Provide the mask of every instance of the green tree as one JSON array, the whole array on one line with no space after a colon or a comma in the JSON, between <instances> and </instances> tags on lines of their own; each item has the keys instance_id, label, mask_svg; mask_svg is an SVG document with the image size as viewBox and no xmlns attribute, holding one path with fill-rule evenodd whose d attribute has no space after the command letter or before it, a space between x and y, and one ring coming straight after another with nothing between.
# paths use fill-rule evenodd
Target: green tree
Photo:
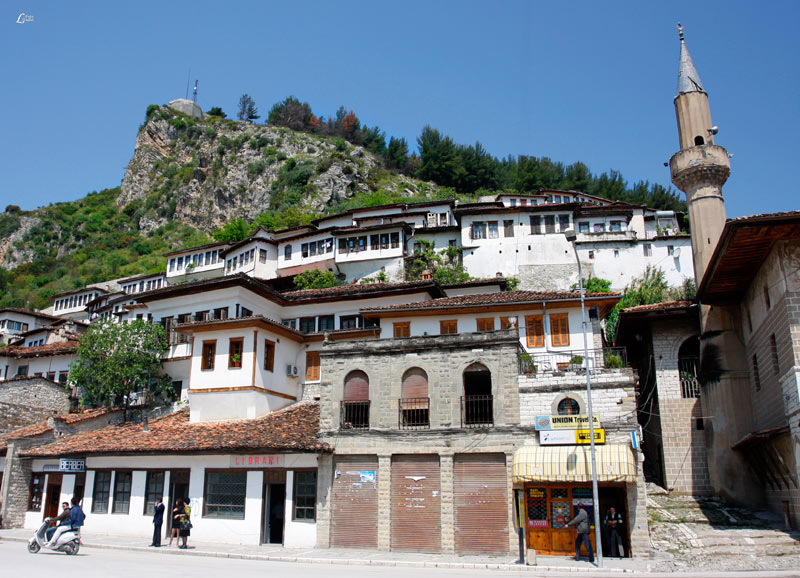
<instances>
[{"instance_id":1,"label":"green tree","mask_svg":"<svg viewBox=\"0 0 800 578\"><path fill-rule=\"evenodd\" d=\"M135 320L129 323L104 322L91 325L79 340L76 360L70 365L70 377L71 387L77 387L82 395L82 403L86 406L112 406L125 408L126 421L133 393L141 392L149 401L167 401L173 398L174 394L169 377L163 374L161 358L168 349L166 334L162 326L141 320Z\"/></svg>"},{"instance_id":2,"label":"green tree","mask_svg":"<svg viewBox=\"0 0 800 578\"><path fill-rule=\"evenodd\" d=\"M207 115L225 118L227 117L226 113L220 108L222 107L214 106L207 111Z\"/></svg>"},{"instance_id":3,"label":"green tree","mask_svg":"<svg viewBox=\"0 0 800 578\"><path fill-rule=\"evenodd\" d=\"M260 118L254 100L247 94L243 94L240 98L238 105L238 109L237 116L238 120L243 121L245 120L250 121Z\"/></svg>"},{"instance_id":4,"label":"green tree","mask_svg":"<svg viewBox=\"0 0 800 578\"><path fill-rule=\"evenodd\" d=\"M224 242L237 242L245 239L251 234L253 227L249 225L241 218L236 218L228 222L220 229L214 231L213 236L217 241Z\"/></svg>"},{"instance_id":5,"label":"green tree","mask_svg":"<svg viewBox=\"0 0 800 578\"><path fill-rule=\"evenodd\" d=\"M267 119L268 124L274 126L283 126L295 130L307 130L315 127L318 122L312 122L315 118L308 103L302 102L292 95L281 102L275 104L270 110Z\"/></svg>"},{"instance_id":6,"label":"green tree","mask_svg":"<svg viewBox=\"0 0 800 578\"><path fill-rule=\"evenodd\" d=\"M620 312L624 309L640 305L660 303L676 298L676 292L670 288L666 281L663 271L659 268L648 266L645 272L641 277L634 279L624 292L622 297L608 316L605 321L606 334L609 341L615 342Z\"/></svg>"},{"instance_id":7,"label":"green tree","mask_svg":"<svg viewBox=\"0 0 800 578\"><path fill-rule=\"evenodd\" d=\"M342 284L336 277L332 271L322 271L314 269L302 272L296 276L293 281L296 288L300 290L325 288L337 286Z\"/></svg>"},{"instance_id":8,"label":"green tree","mask_svg":"<svg viewBox=\"0 0 800 578\"><path fill-rule=\"evenodd\" d=\"M583 282L584 290L588 293L606 293L611 291L611 282L601 278L591 277L588 279L584 279ZM580 286L576 283L571 286L572 291L577 291Z\"/></svg>"},{"instance_id":9,"label":"green tree","mask_svg":"<svg viewBox=\"0 0 800 578\"><path fill-rule=\"evenodd\" d=\"M408 163L409 153L408 145L405 138L399 138L391 137L386 151L384 156L384 160L387 167L391 169L395 169L400 171L404 171Z\"/></svg>"}]
</instances>

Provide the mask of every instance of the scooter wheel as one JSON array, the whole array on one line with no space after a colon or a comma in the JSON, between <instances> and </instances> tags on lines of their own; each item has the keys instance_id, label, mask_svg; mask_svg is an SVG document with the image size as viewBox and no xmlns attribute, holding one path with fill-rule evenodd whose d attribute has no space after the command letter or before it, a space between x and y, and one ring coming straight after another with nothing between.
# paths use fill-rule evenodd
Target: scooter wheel
<instances>
[{"instance_id":1,"label":"scooter wheel","mask_svg":"<svg viewBox=\"0 0 800 578\"><path fill-rule=\"evenodd\" d=\"M40 549L40 545L37 542L33 541L29 542L27 547L28 551L28 552L33 554L38 553Z\"/></svg>"},{"instance_id":2,"label":"scooter wheel","mask_svg":"<svg viewBox=\"0 0 800 578\"><path fill-rule=\"evenodd\" d=\"M73 555L77 554L79 550L80 544L77 540L65 545L65 551L67 555Z\"/></svg>"}]
</instances>

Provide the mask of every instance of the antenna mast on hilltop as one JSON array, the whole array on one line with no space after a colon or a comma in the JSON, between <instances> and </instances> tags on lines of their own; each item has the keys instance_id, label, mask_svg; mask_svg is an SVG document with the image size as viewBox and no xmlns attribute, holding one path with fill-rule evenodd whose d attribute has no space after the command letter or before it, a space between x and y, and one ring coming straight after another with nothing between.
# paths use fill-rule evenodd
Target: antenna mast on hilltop
<instances>
[{"instance_id":1,"label":"antenna mast on hilltop","mask_svg":"<svg viewBox=\"0 0 800 578\"><path fill-rule=\"evenodd\" d=\"M188 100L188 94L190 85L191 69L189 69L189 71L187 75L187 81L186 88L185 99Z\"/></svg>"},{"instance_id":2,"label":"antenna mast on hilltop","mask_svg":"<svg viewBox=\"0 0 800 578\"><path fill-rule=\"evenodd\" d=\"M194 85L193 94L193 103L196 104L198 88L198 84L199 80L196 80Z\"/></svg>"}]
</instances>

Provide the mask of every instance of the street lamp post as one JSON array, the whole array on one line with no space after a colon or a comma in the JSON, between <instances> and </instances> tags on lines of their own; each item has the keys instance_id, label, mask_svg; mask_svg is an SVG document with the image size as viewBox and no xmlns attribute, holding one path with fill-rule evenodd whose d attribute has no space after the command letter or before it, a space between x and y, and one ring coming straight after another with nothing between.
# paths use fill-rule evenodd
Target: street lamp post
<instances>
[{"instance_id":1,"label":"street lamp post","mask_svg":"<svg viewBox=\"0 0 800 578\"><path fill-rule=\"evenodd\" d=\"M597 567L602 569L603 565L602 543L601 539L599 502L595 450L595 434L593 416L590 369L589 364L587 330L587 322L585 310L585 300L581 265L575 242L578 237L574 230L570 229L564 232L567 241L572 245L578 267L579 287L581 307L583 341L584 345L584 357L586 381L587 405L590 435L590 447L594 521L595 525L595 538Z\"/></svg>"}]
</instances>

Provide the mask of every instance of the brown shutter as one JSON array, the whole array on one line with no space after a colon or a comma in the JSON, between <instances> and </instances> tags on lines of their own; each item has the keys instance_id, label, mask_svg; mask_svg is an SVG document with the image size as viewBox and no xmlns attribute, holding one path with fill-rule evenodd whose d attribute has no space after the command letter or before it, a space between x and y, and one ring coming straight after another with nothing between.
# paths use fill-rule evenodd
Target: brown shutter
<instances>
[{"instance_id":1,"label":"brown shutter","mask_svg":"<svg viewBox=\"0 0 800 578\"><path fill-rule=\"evenodd\" d=\"M335 459L334 474L332 485L331 547L376 549L378 529L378 462L376 456L342 456ZM368 480L374 475L374 481Z\"/></svg>"},{"instance_id":2,"label":"brown shutter","mask_svg":"<svg viewBox=\"0 0 800 578\"><path fill-rule=\"evenodd\" d=\"M540 314L539 316L525 316L526 328L526 335L527 347L531 348L534 347L544 347L544 337L543 318Z\"/></svg>"},{"instance_id":3,"label":"brown shutter","mask_svg":"<svg viewBox=\"0 0 800 578\"><path fill-rule=\"evenodd\" d=\"M344 389L344 401L365 401L369 400L369 382L367 374L361 370L356 370L349 373L346 378Z\"/></svg>"},{"instance_id":4,"label":"brown shutter","mask_svg":"<svg viewBox=\"0 0 800 578\"><path fill-rule=\"evenodd\" d=\"M552 346L568 346L570 343L570 338L568 320L568 313L563 313L559 314L550 314L551 335Z\"/></svg>"},{"instance_id":5,"label":"brown shutter","mask_svg":"<svg viewBox=\"0 0 800 578\"><path fill-rule=\"evenodd\" d=\"M411 368L403 375L402 389L401 397L405 399L410 398L424 398L428 397L428 380L426 372L419 368Z\"/></svg>"},{"instance_id":6,"label":"brown shutter","mask_svg":"<svg viewBox=\"0 0 800 578\"><path fill-rule=\"evenodd\" d=\"M306 352L306 381L315 381L320 379L320 353L317 351Z\"/></svg>"},{"instance_id":7,"label":"brown shutter","mask_svg":"<svg viewBox=\"0 0 800 578\"><path fill-rule=\"evenodd\" d=\"M441 506L440 467L438 455L396 455L392 457L391 523L391 549L397 551L428 552L439 552L441 548Z\"/></svg>"},{"instance_id":8,"label":"brown shutter","mask_svg":"<svg viewBox=\"0 0 800 578\"><path fill-rule=\"evenodd\" d=\"M504 454L457 454L454 459L454 503L455 525L455 549L457 554L509 554L509 500L507 490L506 458Z\"/></svg>"}]
</instances>

